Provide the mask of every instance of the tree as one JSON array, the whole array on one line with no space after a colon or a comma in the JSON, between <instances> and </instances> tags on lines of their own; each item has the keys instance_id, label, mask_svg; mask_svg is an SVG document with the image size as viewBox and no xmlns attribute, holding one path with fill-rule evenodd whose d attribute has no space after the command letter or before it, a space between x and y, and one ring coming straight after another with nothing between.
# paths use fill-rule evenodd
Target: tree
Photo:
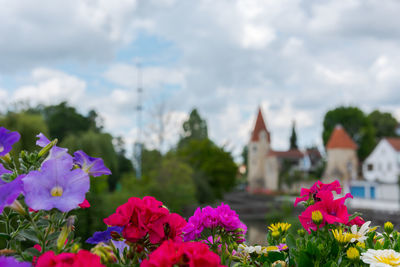
<instances>
[{"instance_id":1,"label":"tree","mask_svg":"<svg viewBox=\"0 0 400 267\"><path fill-rule=\"evenodd\" d=\"M194 139L188 140L186 144L178 148L177 154L182 160L190 165L198 176L198 177L202 177L203 181L198 181L197 184L197 196L206 195L205 192L200 191L208 188L201 183L206 181L213 193L214 199L199 199L199 201L203 203L212 201L216 198L222 198L224 192L231 190L235 184L235 180L237 172L237 167L230 153L225 151L216 145L210 140L207 138L202 140Z\"/></svg>"},{"instance_id":2,"label":"tree","mask_svg":"<svg viewBox=\"0 0 400 267\"><path fill-rule=\"evenodd\" d=\"M344 107L342 106L329 111L325 115L323 122L323 139L324 145L326 145L332 132L336 125L341 124L350 136L356 143L358 146L358 155L361 160L365 159L368 156L375 146L375 131L373 126L371 122L359 108L355 107Z\"/></svg>"},{"instance_id":3,"label":"tree","mask_svg":"<svg viewBox=\"0 0 400 267\"><path fill-rule=\"evenodd\" d=\"M19 142L15 144L13 149L13 153L17 153L22 150L32 151L36 149L40 149L36 146L36 137L39 133L48 134L48 128L45 122L41 116L36 114L28 114L23 112L19 113L9 112L4 116L0 118L0 125L12 131L17 131L21 134L21 138Z\"/></svg>"},{"instance_id":4,"label":"tree","mask_svg":"<svg viewBox=\"0 0 400 267\"><path fill-rule=\"evenodd\" d=\"M384 137L392 137L397 136L396 131L397 126L398 124L397 120L393 117L391 113L383 112L378 111L380 110L375 110L369 114L368 117L375 129L376 142L378 140Z\"/></svg>"},{"instance_id":5,"label":"tree","mask_svg":"<svg viewBox=\"0 0 400 267\"><path fill-rule=\"evenodd\" d=\"M168 157L164 157L160 163L159 161L158 167L150 172L150 180L151 182L149 190L151 195L155 196L158 200L162 201L170 210L177 212L181 210L185 206L197 203L195 195L196 189L193 178L193 169L187 164L179 160L177 157L170 156Z\"/></svg>"},{"instance_id":6,"label":"tree","mask_svg":"<svg viewBox=\"0 0 400 267\"><path fill-rule=\"evenodd\" d=\"M90 111L87 117L77 112L75 108L70 106L65 102L59 103L61 104L50 106L45 106L41 111L47 124L49 128L49 133L51 139L58 138L61 142L68 134L77 134L85 132L91 130L97 132L99 131L101 127L97 127L97 121L100 120L97 115L96 111Z\"/></svg>"},{"instance_id":7,"label":"tree","mask_svg":"<svg viewBox=\"0 0 400 267\"><path fill-rule=\"evenodd\" d=\"M292 132L290 138L290 149L298 149L297 140L297 136L295 128L295 121L293 121L292 128Z\"/></svg>"},{"instance_id":8,"label":"tree","mask_svg":"<svg viewBox=\"0 0 400 267\"><path fill-rule=\"evenodd\" d=\"M208 133L206 120L202 119L197 110L198 109L193 109L190 114L188 120L184 122L182 126L184 132L183 136L179 142L178 146L179 146L191 139L201 140L209 138L208 137Z\"/></svg>"}]
</instances>

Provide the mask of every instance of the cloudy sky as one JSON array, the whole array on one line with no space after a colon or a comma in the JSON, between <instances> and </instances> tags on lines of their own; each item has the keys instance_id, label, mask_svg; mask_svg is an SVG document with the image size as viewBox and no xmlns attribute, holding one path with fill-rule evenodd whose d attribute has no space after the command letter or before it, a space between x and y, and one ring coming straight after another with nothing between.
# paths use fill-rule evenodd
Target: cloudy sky
<instances>
[{"instance_id":1,"label":"cloudy sky","mask_svg":"<svg viewBox=\"0 0 400 267\"><path fill-rule=\"evenodd\" d=\"M178 127L193 107L197 107L200 113L207 120L210 138L237 154L248 141L258 106L262 106L272 138L273 148L286 150L292 121L296 121L299 143L303 147L321 143L322 120L326 111L340 105L357 105L367 112L376 108L391 112L400 119L400 0L341 0L332 1L310 0L137 0L76 0L62 1L0 0L0 97L0 107L18 101L29 101L32 106L38 103L53 104L66 99L83 113L95 108L104 119L106 129L125 138L130 146L137 137L135 106L137 99L137 63L142 66L144 92L142 97L144 109L143 126L146 143L157 146L156 114L161 113L167 123L166 146L175 142Z\"/></svg>"}]
</instances>

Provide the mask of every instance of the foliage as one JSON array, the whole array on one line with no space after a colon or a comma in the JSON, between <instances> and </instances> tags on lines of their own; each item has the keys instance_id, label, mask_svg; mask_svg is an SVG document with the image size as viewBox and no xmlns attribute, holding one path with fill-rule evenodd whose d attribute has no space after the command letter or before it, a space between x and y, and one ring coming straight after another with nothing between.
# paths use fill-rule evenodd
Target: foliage
<instances>
[{"instance_id":1,"label":"foliage","mask_svg":"<svg viewBox=\"0 0 400 267\"><path fill-rule=\"evenodd\" d=\"M376 143L375 140L375 130L371 122L359 108L355 107L344 107L342 106L329 111L325 115L323 122L323 131L322 136L324 145L326 145L336 125L341 124L354 141L355 141L358 146L358 155L361 160L365 159L370 153L373 149Z\"/></svg>"},{"instance_id":2,"label":"foliage","mask_svg":"<svg viewBox=\"0 0 400 267\"><path fill-rule=\"evenodd\" d=\"M224 192L226 192L233 188L235 184L235 179L237 172L237 167L230 153L217 146L209 139L203 139L201 140L193 139L188 141L185 145L178 148L176 152L179 158L191 166L196 173L200 173L202 174L195 177L199 178L203 176L203 178L211 188L214 198L222 198ZM198 196L206 194L201 190L208 189L199 184L203 181L196 181ZM202 203L214 200L212 199L197 199Z\"/></svg>"},{"instance_id":3,"label":"foliage","mask_svg":"<svg viewBox=\"0 0 400 267\"><path fill-rule=\"evenodd\" d=\"M68 106L66 102L59 103L61 104L51 106L39 107L39 111L42 113L45 120L49 128L49 133L51 138L57 138L61 141L67 136L71 134L79 134L85 132L89 130L98 131L101 127L97 127L97 114L94 110L89 112L88 116L84 116L77 112L74 107Z\"/></svg>"},{"instance_id":4,"label":"foliage","mask_svg":"<svg viewBox=\"0 0 400 267\"><path fill-rule=\"evenodd\" d=\"M297 136L295 126L295 122L293 122L292 126L292 130L290 138L290 149L298 149L297 138Z\"/></svg>"},{"instance_id":5,"label":"foliage","mask_svg":"<svg viewBox=\"0 0 400 267\"><path fill-rule=\"evenodd\" d=\"M368 117L375 129L376 140L378 141L382 138L387 137L392 137L397 136L396 131L398 124L397 120L395 119L391 113L383 112L378 111L380 110L375 110L369 114Z\"/></svg>"},{"instance_id":6,"label":"foliage","mask_svg":"<svg viewBox=\"0 0 400 267\"><path fill-rule=\"evenodd\" d=\"M203 119L202 119L197 110L198 109L193 109L190 114L188 120L183 123L182 127L184 132L182 137L178 144L178 148L179 147L183 145L189 140L194 139L198 140L207 139L208 137L207 122Z\"/></svg>"},{"instance_id":7,"label":"foliage","mask_svg":"<svg viewBox=\"0 0 400 267\"><path fill-rule=\"evenodd\" d=\"M0 118L0 125L5 127L11 130L21 132L21 138L20 142L16 144L13 150L16 155L23 150L27 150L31 151L36 148L35 141L36 136L40 133L46 134L48 133L48 129L47 125L41 116L36 114L7 112L8 113Z\"/></svg>"},{"instance_id":8,"label":"foliage","mask_svg":"<svg viewBox=\"0 0 400 267\"><path fill-rule=\"evenodd\" d=\"M150 182L149 194L153 196L165 203L170 210L177 212L182 209L185 205L191 205L196 203L195 192L196 190L193 178L193 171L191 167L185 163L181 162L178 158L170 156L168 157L164 157L157 167L149 174Z\"/></svg>"}]
</instances>

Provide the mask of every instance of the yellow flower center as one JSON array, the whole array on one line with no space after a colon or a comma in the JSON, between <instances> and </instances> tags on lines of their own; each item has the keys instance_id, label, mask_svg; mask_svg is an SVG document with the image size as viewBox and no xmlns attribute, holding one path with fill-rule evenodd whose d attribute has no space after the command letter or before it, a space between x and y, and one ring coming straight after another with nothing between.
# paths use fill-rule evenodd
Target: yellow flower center
<instances>
[{"instance_id":1,"label":"yellow flower center","mask_svg":"<svg viewBox=\"0 0 400 267\"><path fill-rule=\"evenodd\" d=\"M56 186L52 188L50 193L52 193L50 194L54 197L61 197L63 193L63 189L59 186Z\"/></svg>"},{"instance_id":2,"label":"yellow flower center","mask_svg":"<svg viewBox=\"0 0 400 267\"><path fill-rule=\"evenodd\" d=\"M385 256L374 256L375 259L379 262L387 264L394 266L398 264L400 260L400 256L396 257L392 254Z\"/></svg>"},{"instance_id":3,"label":"yellow flower center","mask_svg":"<svg viewBox=\"0 0 400 267\"><path fill-rule=\"evenodd\" d=\"M318 225L322 222L323 218L323 217L322 213L318 210L314 211L312 213L312 220L314 223Z\"/></svg>"},{"instance_id":4,"label":"yellow flower center","mask_svg":"<svg viewBox=\"0 0 400 267\"><path fill-rule=\"evenodd\" d=\"M0 153L4 151L4 146L0 144Z\"/></svg>"},{"instance_id":5,"label":"yellow flower center","mask_svg":"<svg viewBox=\"0 0 400 267\"><path fill-rule=\"evenodd\" d=\"M360 255L358 250L356 248L352 247L350 247L347 251L347 256L350 260L354 260L359 259Z\"/></svg>"}]
</instances>

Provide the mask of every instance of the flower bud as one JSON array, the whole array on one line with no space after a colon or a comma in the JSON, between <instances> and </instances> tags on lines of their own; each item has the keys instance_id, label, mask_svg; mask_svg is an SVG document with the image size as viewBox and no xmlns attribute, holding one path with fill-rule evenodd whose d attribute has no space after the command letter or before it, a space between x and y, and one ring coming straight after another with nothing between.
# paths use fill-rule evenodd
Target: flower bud
<instances>
[{"instance_id":1,"label":"flower bud","mask_svg":"<svg viewBox=\"0 0 400 267\"><path fill-rule=\"evenodd\" d=\"M313 223L317 225L318 226L322 223L323 217L322 213L318 210L314 211L312 213L312 219Z\"/></svg>"},{"instance_id":2,"label":"flower bud","mask_svg":"<svg viewBox=\"0 0 400 267\"><path fill-rule=\"evenodd\" d=\"M28 214L27 213L26 210L18 200L15 200L10 206L10 208L22 215L24 216Z\"/></svg>"},{"instance_id":3,"label":"flower bud","mask_svg":"<svg viewBox=\"0 0 400 267\"><path fill-rule=\"evenodd\" d=\"M57 144L58 140L59 139L55 139L52 141L39 151L38 156L39 158L45 155L49 152L51 148Z\"/></svg>"},{"instance_id":4,"label":"flower bud","mask_svg":"<svg viewBox=\"0 0 400 267\"><path fill-rule=\"evenodd\" d=\"M360 256L360 254L357 248L353 247L351 247L347 250L346 255L347 253L347 257L350 261L354 262L357 262L359 260Z\"/></svg>"},{"instance_id":5,"label":"flower bud","mask_svg":"<svg viewBox=\"0 0 400 267\"><path fill-rule=\"evenodd\" d=\"M277 261L275 261L272 265L272 267L286 267L287 265L285 261L279 260Z\"/></svg>"},{"instance_id":6,"label":"flower bud","mask_svg":"<svg viewBox=\"0 0 400 267\"><path fill-rule=\"evenodd\" d=\"M101 262L105 264L114 263L118 260L117 259L115 256L111 247L104 245L104 243L100 243L93 248L92 248L91 252L96 255L97 255L101 258Z\"/></svg>"},{"instance_id":7,"label":"flower bud","mask_svg":"<svg viewBox=\"0 0 400 267\"><path fill-rule=\"evenodd\" d=\"M279 239L280 235L280 232L278 231L273 231L271 234L274 239Z\"/></svg>"},{"instance_id":8,"label":"flower bud","mask_svg":"<svg viewBox=\"0 0 400 267\"><path fill-rule=\"evenodd\" d=\"M384 226L384 230L388 235L391 234L394 228L393 224L389 221L385 223Z\"/></svg>"},{"instance_id":9,"label":"flower bud","mask_svg":"<svg viewBox=\"0 0 400 267\"><path fill-rule=\"evenodd\" d=\"M299 229L297 232L297 233L300 237L304 237L306 232L305 231L304 229Z\"/></svg>"},{"instance_id":10,"label":"flower bud","mask_svg":"<svg viewBox=\"0 0 400 267\"><path fill-rule=\"evenodd\" d=\"M73 226L75 219L75 217L74 216L70 216L67 220L67 222L65 226L63 227L57 240L57 247L59 250L64 246L67 241L68 236L71 231L73 230Z\"/></svg>"}]
</instances>

